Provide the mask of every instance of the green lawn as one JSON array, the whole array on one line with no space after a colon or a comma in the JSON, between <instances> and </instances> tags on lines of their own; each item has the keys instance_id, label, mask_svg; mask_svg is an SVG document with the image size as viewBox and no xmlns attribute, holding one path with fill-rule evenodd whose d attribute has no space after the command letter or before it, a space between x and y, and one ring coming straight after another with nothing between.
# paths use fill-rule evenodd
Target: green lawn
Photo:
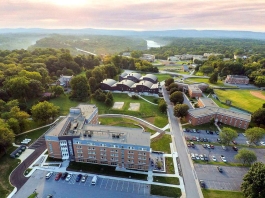
<instances>
[{"instance_id":1,"label":"green lawn","mask_svg":"<svg viewBox=\"0 0 265 198\"><path fill-rule=\"evenodd\" d=\"M240 164L242 163L238 163L222 162L220 158L218 158L216 159L220 161L216 161L218 162L210 161L209 162L198 160L193 160L194 163L201 164L206 164L220 166L226 166L241 167L249 167L251 166ZM208 152L208 151L206 150L205 152L207 156Z\"/></svg>"},{"instance_id":2,"label":"green lawn","mask_svg":"<svg viewBox=\"0 0 265 198\"><path fill-rule=\"evenodd\" d=\"M202 190L204 197L205 198L244 198L243 194L241 193L243 192L228 191L212 190L204 189Z\"/></svg>"},{"instance_id":3,"label":"green lawn","mask_svg":"<svg viewBox=\"0 0 265 198\"><path fill-rule=\"evenodd\" d=\"M20 160L18 159L14 159L9 156L11 152L12 152L18 147L11 147L7 150L7 154L1 156L0 159L0 198L4 198L8 196L8 194L10 194L13 189L13 188L9 182L9 176L10 174L17 165L19 164Z\"/></svg>"},{"instance_id":4,"label":"green lawn","mask_svg":"<svg viewBox=\"0 0 265 198\"><path fill-rule=\"evenodd\" d=\"M156 133L156 131L137 123L137 122L126 118L122 118L114 117L113 118L109 117L100 117L99 120L102 125L119 126L123 127L138 128L142 128L138 125L140 125L144 128L146 132L150 132L151 134L152 135Z\"/></svg>"},{"instance_id":5,"label":"green lawn","mask_svg":"<svg viewBox=\"0 0 265 198\"><path fill-rule=\"evenodd\" d=\"M118 177L135 179L142 180L147 180L147 175L145 174L141 174L126 172L119 171L115 171L115 168L117 167L102 165L94 164L75 162L70 162L69 166L68 166L67 170L79 171L82 170L82 172L86 172L91 173L104 175Z\"/></svg>"},{"instance_id":6,"label":"green lawn","mask_svg":"<svg viewBox=\"0 0 265 198\"><path fill-rule=\"evenodd\" d=\"M162 151L169 154L171 153L170 149L170 145L168 145L172 142L171 137L170 135L165 135L167 134L163 135L163 137L153 142L151 142L151 147L153 151Z\"/></svg>"},{"instance_id":7,"label":"green lawn","mask_svg":"<svg viewBox=\"0 0 265 198\"><path fill-rule=\"evenodd\" d=\"M173 77L169 74L155 74L158 79L159 82L163 81L167 79L171 78Z\"/></svg>"},{"instance_id":8,"label":"green lawn","mask_svg":"<svg viewBox=\"0 0 265 198\"><path fill-rule=\"evenodd\" d=\"M179 178L177 177L167 177L157 176L153 176L153 181L156 182L161 183L172 184L177 185L181 184L179 182Z\"/></svg>"},{"instance_id":9,"label":"green lawn","mask_svg":"<svg viewBox=\"0 0 265 198\"><path fill-rule=\"evenodd\" d=\"M231 107L227 105L222 103L218 100L213 98L212 96L208 97L211 98L219 107L228 109L229 108Z\"/></svg>"},{"instance_id":10,"label":"green lawn","mask_svg":"<svg viewBox=\"0 0 265 198\"><path fill-rule=\"evenodd\" d=\"M33 140L30 142L34 142L37 139L45 132L50 128L48 127L44 127L46 128L39 129L35 131L33 131L29 133L25 134L15 137L15 142L16 144L20 144L20 142L26 138L31 139Z\"/></svg>"},{"instance_id":11,"label":"green lawn","mask_svg":"<svg viewBox=\"0 0 265 198\"><path fill-rule=\"evenodd\" d=\"M160 112L158 108L158 106L151 104L141 99L133 99L126 94L125 93L123 94L113 93L114 102L124 102L123 108L119 110L108 107L103 103L92 99L86 103L94 104L98 107L99 113L100 114L124 114L134 116L145 119L152 117L154 118L152 123L158 127L164 127L168 122L167 115ZM74 107L81 103L77 101L73 101L68 98L68 95L63 95L59 97L51 100L49 101L55 105L60 107L60 114L63 115L67 115L70 107ZM139 111L130 111L128 110L130 103L140 103L140 107ZM150 96L146 96L144 97L150 101L152 101L157 97Z\"/></svg>"},{"instance_id":12,"label":"green lawn","mask_svg":"<svg viewBox=\"0 0 265 198\"><path fill-rule=\"evenodd\" d=\"M223 86L221 87L225 86L222 81L219 81L215 84L209 83L209 78L189 78L185 81L195 82L200 83L206 83L212 86Z\"/></svg>"},{"instance_id":13,"label":"green lawn","mask_svg":"<svg viewBox=\"0 0 265 198\"><path fill-rule=\"evenodd\" d=\"M174 158L168 157L165 158L166 168L166 173L169 174L175 174L174 166L173 159Z\"/></svg>"},{"instance_id":14,"label":"green lawn","mask_svg":"<svg viewBox=\"0 0 265 198\"><path fill-rule=\"evenodd\" d=\"M202 124L200 125L194 126L190 124L186 124L182 126L182 128L191 129L207 130L217 131L217 128L214 124L208 123L204 124Z\"/></svg>"},{"instance_id":15,"label":"green lawn","mask_svg":"<svg viewBox=\"0 0 265 198\"><path fill-rule=\"evenodd\" d=\"M31 194L28 198L33 198L37 197L38 193L35 192Z\"/></svg>"},{"instance_id":16,"label":"green lawn","mask_svg":"<svg viewBox=\"0 0 265 198\"><path fill-rule=\"evenodd\" d=\"M179 198L182 194L180 189L176 187L161 186L157 185L151 185L151 193L152 195L156 195L168 197L172 197Z\"/></svg>"},{"instance_id":17,"label":"green lawn","mask_svg":"<svg viewBox=\"0 0 265 198\"><path fill-rule=\"evenodd\" d=\"M216 89L214 90L220 101L225 102L227 101L225 100L230 100L232 101L232 105L246 110L250 112L253 112L262 107L264 100L263 100L252 95L251 95L250 91L252 90L238 90L240 89L232 90L224 90Z\"/></svg>"}]
</instances>

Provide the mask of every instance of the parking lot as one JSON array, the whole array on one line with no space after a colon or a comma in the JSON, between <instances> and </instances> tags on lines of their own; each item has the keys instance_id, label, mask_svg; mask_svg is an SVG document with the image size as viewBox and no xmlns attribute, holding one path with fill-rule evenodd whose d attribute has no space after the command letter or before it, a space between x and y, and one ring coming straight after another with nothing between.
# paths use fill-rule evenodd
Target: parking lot
<instances>
[{"instance_id":1,"label":"parking lot","mask_svg":"<svg viewBox=\"0 0 265 198\"><path fill-rule=\"evenodd\" d=\"M197 176L199 180L204 180L206 185L206 188L212 189L223 190L228 190L239 191L243 176L247 173L248 169L249 168L239 167L234 167L222 166L223 172L221 173L217 170L217 166L212 165L208 165L194 164Z\"/></svg>"},{"instance_id":2,"label":"parking lot","mask_svg":"<svg viewBox=\"0 0 265 198\"><path fill-rule=\"evenodd\" d=\"M145 184L133 181L125 181L118 178L116 179L110 179L99 176L96 185L91 185L92 175L89 175L85 182L76 182L77 173L73 175L70 181L67 181L60 179L56 182L55 179L56 173L53 174L51 178L45 180L45 176L47 173L47 171L36 170L30 178L22 188L18 191L14 197L28 197L35 189L38 194L38 197L45 197L50 194L54 197L61 197L65 198L69 197L73 198L78 197L87 197L89 194L89 197L123 197L133 198L134 197L144 197L150 195L150 185Z\"/></svg>"}]
</instances>

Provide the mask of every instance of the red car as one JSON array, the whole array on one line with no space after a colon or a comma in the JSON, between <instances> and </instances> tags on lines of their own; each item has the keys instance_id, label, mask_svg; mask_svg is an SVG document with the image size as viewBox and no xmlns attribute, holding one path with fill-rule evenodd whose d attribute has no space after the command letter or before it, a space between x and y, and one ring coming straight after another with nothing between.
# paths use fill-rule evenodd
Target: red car
<instances>
[{"instance_id":1,"label":"red car","mask_svg":"<svg viewBox=\"0 0 265 198\"><path fill-rule=\"evenodd\" d=\"M56 182L57 181L61 178L62 174L61 172L57 174L55 178Z\"/></svg>"},{"instance_id":2,"label":"red car","mask_svg":"<svg viewBox=\"0 0 265 198\"><path fill-rule=\"evenodd\" d=\"M234 140L231 142L235 145L237 145L237 142Z\"/></svg>"}]
</instances>

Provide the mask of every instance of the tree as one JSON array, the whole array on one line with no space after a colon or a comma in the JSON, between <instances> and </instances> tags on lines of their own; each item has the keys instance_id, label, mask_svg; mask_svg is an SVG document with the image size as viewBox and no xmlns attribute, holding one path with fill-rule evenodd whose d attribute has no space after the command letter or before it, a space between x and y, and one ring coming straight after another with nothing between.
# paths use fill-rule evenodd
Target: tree
<instances>
[{"instance_id":1,"label":"tree","mask_svg":"<svg viewBox=\"0 0 265 198\"><path fill-rule=\"evenodd\" d=\"M15 134L19 134L20 132L20 126L18 120L14 118L9 118L7 122L10 128Z\"/></svg>"},{"instance_id":2,"label":"tree","mask_svg":"<svg viewBox=\"0 0 265 198\"><path fill-rule=\"evenodd\" d=\"M224 127L220 133L219 136L221 140L224 144L229 145L230 142L238 136L237 132L234 130L230 128L226 127Z\"/></svg>"},{"instance_id":3,"label":"tree","mask_svg":"<svg viewBox=\"0 0 265 198\"><path fill-rule=\"evenodd\" d=\"M216 72L212 74L209 79L209 82L213 84L217 83L218 79L218 73Z\"/></svg>"},{"instance_id":4,"label":"tree","mask_svg":"<svg viewBox=\"0 0 265 198\"><path fill-rule=\"evenodd\" d=\"M159 110L163 113L165 113L167 110L167 105L164 99L160 99L158 106Z\"/></svg>"},{"instance_id":5,"label":"tree","mask_svg":"<svg viewBox=\"0 0 265 198\"><path fill-rule=\"evenodd\" d=\"M178 89L178 85L175 83L171 83L167 88L168 91L172 89L173 88L174 88Z\"/></svg>"},{"instance_id":6,"label":"tree","mask_svg":"<svg viewBox=\"0 0 265 198\"><path fill-rule=\"evenodd\" d=\"M95 78L94 77L90 77L88 81L89 86L90 90L91 95L92 94L96 91L98 87L98 83L97 83Z\"/></svg>"},{"instance_id":7,"label":"tree","mask_svg":"<svg viewBox=\"0 0 265 198\"><path fill-rule=\"evenodd\" d=\"M64 90L62 86L53 86L52 89L52 91L56 97L59 96L64 93Z\"/></svg>"},{"instance_id":8,"label":"tree","mask_svg":"<svg viewBox=\"0 0 265 198\"><path fill-rule=\"evenodd\" d=\"M29 79L28 81L26 77L14 77L4 82L4 86L7 90L12 96L14 98L18 99L22 99L28 96L28 92L30 91L29 86Z\"/></svg>"},{"instance_id":9,"label":"tree","mask_svg":"<svg viewBox=\"0 0 265 198\"><path fill-rule=\"evenodd\" d=\"M261 124L265 125L265 108L261 108L257 110L252 114L252 121L258 125L259 127Z\"/></svg>"},{"instance_id":10,"label":"tree","mask_svg":"<svg viewBox=\"0 0 265 198\"><path fill-rule=\"evenodd\" d=\"M106 105L108 106L112 106L113 104L113 99L114 101L113 96L111 92L107 92L106 96L104 97L106 97L105 102Z\"/></svg>"},{"instance_id":11,"label":"tree","mask_svg":"<svg viewBox=\"0 0 265 198\"><path fill-rule=\"evenodd\" d=\"M184 98L182 92L178 91L175 92L170 95L170 101L174 103L175 104L182 104L184 100Z\"/></svg>"},{"instance_id":12,"label":"tree","mask_svg":"<svg viewBox=\"0 0 265 198\"><path fill-rule=\"evenodd\" d=\"M170 84L174 82L174 79L172 78L168 78L170 79L165 80L165 86L169 86Z\"/></svg>"},{"instance_id":13,"label":"tree","mask_svg":"<svg viewBox=\"0 0 265 198\"><path fill-rule=\"evenodd\" d=\"M170 89L169 92L170 95L175 92L179 90L175 87L174 87Z\"/></svg>"},{"instance_id":14,"label":"tree","mask_svg":"<svg viewBox=\"0 0 265 198\"><path fill-rule=\"evenodd\" d=\"M258 76L256 77L254 83L255 81L255 85L257 85L259 87L264 87L265 85L265 77L263 76Z\"/></svg>"},{"instance_id":15,"label":"tree","mask_svg":"<svg viewBox=\"0 0 265 198\"><path fill-rule=\"evenodd\" d=\"M256 156L255 152L249 150L244 148L240 149L237 155L236 154L234 158L242 163L244 164L242 165L248 164L250 165L251 164L257 160L257 156Z\"/></svg>"},{"instance_id":16,"label":"tree","mask_svg":"<svg viewBox=\"0 0 265 198\"><path fill-rule=\"evenodd\" d=\"M183 117L187 115L189 108L190 107L186 104L176 104L174 108L174 116L182 118Z\"/></svg>"},{"instance_id":17,"label":"tree","mask_svg":"<svg viewBox=\"0 0 265 198\"><path fill-rule=\"evenodd\" d=\"M100 89L97 89L94 94L94 98L98 101L103 102L106 100L106 96L104 92Z\"/></svg>"},{"instance_id":18,"label":"tree","mask_svg":"<svg viewBox=\"0 0 265 198\"><path fill-rule=\"evenodd\" d=\"M245 132L246 136L250 143L254 143L258 142L263 138L265 134L265 130L261 128L257 127L252 127L254 128L247 129Z\"/></svg>"},{"instance_id":19,"label":"tree","mask_svg":"<svg viewBox=\"0 0 265 198\"><path fill-rule=\"evenodd\" d=\"M53 104L46 101L42 102L40 102L37 104L33 106L32 105L31 111L33 119L37 121L46 122L52 118L54 120L59 114L59 109L61 109L57 106L56 106Z\"/></svg>"},{"instance_id":20,"label":"tree","mask_svg":"<svg viewBox=\"0 0 265 198\"><path fill-rule=\"evenodd\" d=\"M250 168L246 175L243 178L243 182L241 185L241 189L243 193L244 197L251 198L264 198L265 196L265 166L263 163L259 162L255 162Z\"/></svg>"},{"instance_id":21,"label":"tree","mask_svg":"<svg viewBox=\"0 0 265 198\"><path fill-rule=\"evenodd\" d=\"M14 141L14 136L15 138L13 131L10 129L8 124L3 121L5 120L0 119L0 152L3 152L3 150L6 154L6 148L8 148Z\"/></svg>"},{"instance_id":22,"label":"tree","mask_svg":"<svg viewBox=\"0 0 265 198\"><path fill-rule=\"evenodd\" d=\"M82 76L74 76L70 82L70 83L72 90L71 95L70 97L79 101L86 101L88 99L89 95L89 86L86 77Z\"/></svg>"},{"instance_id":23,"label":"tree","mask_svg":"<svg viewBox=\"0 0 265 198\"><path fill-rule=\"evenodd\" d=\"M213 72L214 70L215 69L211 66L201 66L199 69L199 71L203 72L202 73L207 75Z\"/></svg>"}]
</instances>

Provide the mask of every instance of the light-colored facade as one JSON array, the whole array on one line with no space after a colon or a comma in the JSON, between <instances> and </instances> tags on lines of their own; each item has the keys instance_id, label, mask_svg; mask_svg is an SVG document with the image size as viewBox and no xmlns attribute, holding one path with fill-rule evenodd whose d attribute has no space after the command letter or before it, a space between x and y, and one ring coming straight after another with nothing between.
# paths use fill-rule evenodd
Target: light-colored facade
<instances>
[{"instance_id":1,"label":"light-colored facade","mask_svg":"<svg viewBox=\"0 0 265 198\"><path fill-rule=\"evenodd\" d=\"M149 54L143 54L142 57L139 58L142 60L146 60L150 62L154 62L155 60L155 55Z\"/></svg>"},{"instance_id":2,"label":"light-colored facade","mask_svg":"<svg viewBox=\"0 0 265 198\"><path fill-rule=\"evenodd\" d=\"M190 109L188 110L188 114L186 118L192 125L197 125L204 124L210 122L214 118L215 122L220 122L228 125L233 126L238 128L247 129L251 120L251 115L246 113L239 112L228 109L221 108L216 105L212 99L206 98L199 98L198 103L198 104L201 108L194 109Z\"/></svg>"},{"instance_id":3,"label":"light-colored facade","mask_svg":"<svg viewBox=\"0 0 265 198\"><path fill-rule=\"evenodd\" d=\"M98 124L98 108L94 105L80 105L77 107L71 108L68 116L61 121L49 130L45 136L46 145L49 153L49 157L60 159L67 159L78 162L89 163L113 166L117 166L121 168L148 170L149 166L149 158L151 149L150 146L150 133L145 132L141 129L110 126L106 126Z\"/></svg>"},{"instance_id":4,"label":"light-colored facade","mask_svg":"<svg viewBox=\"0 0 265 198\"><path fill-rule=\"evenodd\" d=\"M68 76L60 75L60 77L57 81L57 84L61 86L67 87L70 86L70 82L73 77L73 74L72 76Z\"/></svg>"},{"instance_id":5,"label":"light-colored facade","mask_svg":"<svg viewBox=\"0 0 265 198\"><path fill-rule=\"evenodd\" d=\"M190 85L188 85L188 90L190 98L191 97L197 97L197 98L202 96L202 92L198 85L194 84Z\"/></svg>"},{"instance_id":6,"label":"light-colored facade","mask_svg":"<svg viewBox=\"0 0 265 198\"><path fill-rule=\"evenodd\" d=\"M227 75L226 79L225 80L226 83L235 84L248 84L249 82L249 78L247 76L235 75Z\"/></svg>"}]
</instances>

